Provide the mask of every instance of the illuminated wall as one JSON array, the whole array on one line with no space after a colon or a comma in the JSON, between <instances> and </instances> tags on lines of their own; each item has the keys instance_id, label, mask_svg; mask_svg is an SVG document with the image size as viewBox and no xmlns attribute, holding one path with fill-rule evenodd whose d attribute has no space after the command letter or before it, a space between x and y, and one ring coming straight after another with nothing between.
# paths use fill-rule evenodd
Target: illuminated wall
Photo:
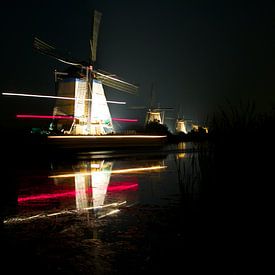
<instances>
[{"instance_id":1,"label":"illuminated wall","mask_svg":"<svg viewBox=\"0 0 275 275\"><path fill-rule=\"evenodd\" d=\"M58 82L57 96L62 97L76 98L76 100L69 100L57 99L55 105L53 113L54 116L59 115L69 115L73 116L77 118L79 122L74 128L73 133L76 134L85 134L85 129L87 121L88 111L87 102L86 100L88 95L87 92L87 81L75 78L68 78L70 79L65 79ZM64 121L57 121L57 128L59 129L63 128L67 131L70 129L72 122L71 120L67 126L68 122Z\"/></svg>"},{"instance_id":2,"label":"illuminated wall","mask_svg":"<svg viewBox=\"0 0 275 275\"><path fill-rule=\"evenodd\" d=\"M113 132L113 127L112 120L109 108L106 99L103 87L101 81L95 80L94 78L92 86L92 99L90 109L90 119L89 117L90 125L90 134L95 135L105 134L109 132Z\"/></svg>"},{"instance_id":3,"label":"illuminated wall","mask_svg":"<svg viewBox=\"0 0 275 275\"><path fill-rule=\"evenodd\" d=\"M146 115L146 119L145 123L147 124L151 122L157 122L162 124L162 121L160 112L153 112L149 111L149 113L148 111Z\"/></svg>"},{"instance_id":4,"label":"illuminated wall","mask_svg":"<svg viewBox=\"0 0 275 275\"><path fill-rule=\"evenodd\" d=\"M187 131L185 123L183 119L178 119L176 122L176 132L178 133L182 132L186 134L187 134Z\"/></svg>"}]
</instances>

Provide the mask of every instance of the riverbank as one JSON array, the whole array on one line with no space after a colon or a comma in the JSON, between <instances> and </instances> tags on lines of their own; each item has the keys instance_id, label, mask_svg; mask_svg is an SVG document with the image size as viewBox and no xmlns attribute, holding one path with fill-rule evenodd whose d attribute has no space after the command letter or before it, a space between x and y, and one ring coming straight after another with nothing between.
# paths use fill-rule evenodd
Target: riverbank
<instances>
[{"instance_id":1,"label":"riverbank","mask_svg":"<svg viewBox=\"0 0 275 275\"><path fill-rule=\"evenodd\" d=\"M224 248L225 242L217 243L222 231L216 236L211 230L218 224L211 224L207 230L202 228L203 222L198 215L198 206L188 207L185 203L167 207L137 206L121 208L122 213L110 219L94 220L91 214L67 215L55 217L51 217L18 223L5 224L2 234L1 247L4 257L4 263L7 270L15 272L28 272L28 274L80 274L153 274L161 272L170 272L175 273L180 271L186 274L200 274L208 271L214 274L233 274L233 266L228 257L229 253ZM210 255L208 249L211 244L212 250Z\"/></svg>"}]
</instances>

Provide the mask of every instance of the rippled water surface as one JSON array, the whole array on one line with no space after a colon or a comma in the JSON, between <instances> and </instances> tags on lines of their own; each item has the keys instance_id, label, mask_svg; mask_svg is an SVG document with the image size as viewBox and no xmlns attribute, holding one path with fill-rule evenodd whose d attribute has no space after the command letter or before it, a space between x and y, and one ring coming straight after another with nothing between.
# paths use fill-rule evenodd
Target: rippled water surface
<instances>
[{"instance_id":1,"label":"rippled water surface","mask_svg":"<svg viewBox=\"0 0 275 275\"><path fill-rule=\"evenodd\" d=\"M2 227L1 240L5 266L11 271L25 271L29 273L94 274L139 274L181 270L187 272L201 269L206 264L212 266L211 261L204 261L205 257L209 258L208 250L211 245L216 249L222 249L215 233L219 225L215 219L204 216L201 205L201 198L204 189L201 183L201 172L198 154L193 144L182 143L177 145L170 145L160 150L150 151L146 150L93 152L83 152L70 156L48 159L42 162L34 160L22 162L22 156L19 162L10 163L6 172L5 182L9 184L1 209ZM215 251L215 258L220 254Z\"/></svg>"}]
</instances>

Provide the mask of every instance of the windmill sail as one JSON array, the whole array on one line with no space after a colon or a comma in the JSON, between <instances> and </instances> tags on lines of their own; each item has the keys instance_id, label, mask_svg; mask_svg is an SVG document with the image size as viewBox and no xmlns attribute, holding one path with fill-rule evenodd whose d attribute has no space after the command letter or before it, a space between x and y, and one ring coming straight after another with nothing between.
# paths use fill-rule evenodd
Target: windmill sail
<instances>
[{"instance_id":1,"label":"windmill sail","mask_svg":"<svg viewBox=\"0 0 275 275\"><path fill-rule=\"evenodd\" d=\"M69 65L76 66L82 68L86 65L81 62L77 61L71 57L67 54L63 53L47 43L36 37L33 45L35 49L42 54L49 56L61 62ZM96 78L102 81L102 84L112 88L132 94L136 94L138 90L138 86L127 82L111 75L94 70L92 71ZM98 35L94 36L93 34L93 42L91 41L91 56L93 63L96 59L96 53L97 39ZM98 22L96 31L98 32L100 18L96 20ZM99 17L101 18L101 13Z\"/></svg>"},{"instance_id":2,"label":"windmill sail","mask_svg":"<svg viewBox=\"0 0 275 275\"><path fill-rule=\"evenodd\" d=\"M95 62L96 61L97 47L98 35L99 31L99 27L102 15L101 13L95 10L94 13L93 31L92 32L92 40L90 40L91 53L90 58L91 63Z\"/></svg>"},{"instance_id":3,"label":"windmill sail","mask_svg":"<svg viewBox=\"0 0 275 275\"><path fill-rule=\"evenodd\" d=\"M81 66L82 68L82 64L79 62L75 60L67 54L62 52L54 47L43 41L42 40L35 37L33 45L34 49L38 51L40 53L49 56L66 64L76 66Z\"/></svg>"},{"instance_id":4,"label":"windmill sail","mask_svg":"<svg viewBox=\"0 0 275 275\"><path fill-rule=\"evenodd\" d=\"M118 78L104 74L99 72L95 72L97 77L97 79L101 80L102 83L107 86L121 91L127 92L131 94L136 94L138 90L138 86L135 85L124 81Z\"/></svg>"}]
</instances>

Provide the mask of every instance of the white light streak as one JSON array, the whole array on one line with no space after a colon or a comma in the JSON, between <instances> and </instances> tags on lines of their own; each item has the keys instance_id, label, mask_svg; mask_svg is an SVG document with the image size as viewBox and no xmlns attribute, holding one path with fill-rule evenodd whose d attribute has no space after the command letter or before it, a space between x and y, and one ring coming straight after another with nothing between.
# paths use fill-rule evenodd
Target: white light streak
<instances>
[{"instance_id":1,"label":"white light streak","mask_svg":"<svg viewBox=\"0 0 275 275\"><path fill-rule=\"evenodd\" d=\"M109 207L117 207L119 206L127 203L127 201L122 201L124 202L116 203L112 203L98 206L94 207L94 206L83 208L83 210L88 210L97 209L101 209Z\"/></svg>"},{"instance_id":2,"label":"white light streak","mask_svg":"<svg viewBox=\"0 0 275 275\"><path fill-rule=\"evenodd\" d=\"M77 99L78 98L68 97L53 96L45 95L30 94L22 93L17 93L5 92L1 94L3 95L12 96L32 97L41 98L57 99L66 100L73 100L73 101ZM113 101L106 101L107 103L116 104L121 104L125 105L126 103L127 102ZM83 99L86 101L92 101L92 99Z\"/></svg>"},{"instance_id":3,"label":"white light streak","mask_svg":"<svg viewBox=\"0 0 275 275\"><path fill-rule=\"evenodd\" d=\"M18 223L36 219L40 218L44 218L56 216L66 214L75 214L79 212L79 211L74 209L72 210L64 210L59 212L44 214L45 213L34 215L35 216L24 217L20 217L10 218L3 221L4 224ZM104 208L111 207L117 207L127 203L127 201L122 201L122 202L106 204L104 205L93 207L89 207L81 209L82 210L102 209ZM120 211L119 209L116 209L111 211L105 215L104 216L107 216L116 213ZM100 216L99 218L104 217L102 216Z\"/></svg>"},{"instance_id":4,"label":"white light streak","mask_svg":"<svg viewBox=\"0 0 275 275\"><path fill-rule=\"evenodd\" d=\"M98 219L104 218L104 217L112 215L117 213L121 211L118 209L114 209L116 210L113 210L108 213L104 215L99 216Z\"/></svg>"},{"instance_id":5,"label":"white light streak","mask_svg":"<svg viewBox=\"0 0 275 275\"><path fill-rule=\"evenodd\" d=\"M157 138L163 139L161 138L167 138L167 136L159 135L113 135L98 136L86 135L73 135L75 136L67 135L63 135L61 136L48 136L48 138L53 139L81 139L79 138L88 139L125 139L130 138L135 139L142 139L146 138L150 139Z\"/></svg>"}]
</instances>

